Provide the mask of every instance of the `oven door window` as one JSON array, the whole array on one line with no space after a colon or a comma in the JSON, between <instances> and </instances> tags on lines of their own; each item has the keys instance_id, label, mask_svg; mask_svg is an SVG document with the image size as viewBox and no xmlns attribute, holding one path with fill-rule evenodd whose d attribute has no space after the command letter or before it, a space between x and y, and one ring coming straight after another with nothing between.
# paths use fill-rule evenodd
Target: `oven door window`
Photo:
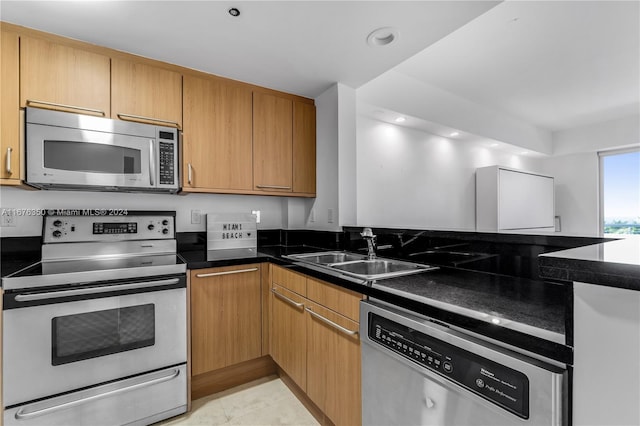
<instances>
[{"instance_id":1,"label":"oven door window","mask_svg":"<svg viewBox=\"0 0 640 426\"><path fill-rule=\"evenodd\" d=\"M78 172L117 174L141 174L142 153L140 149L108 144L59 140L44 140L44 164L45 168Z\"/></svg>"},{"instance_id":2,"label":"oven door window","mask_svg":"<svg viewBox=\"0 0 640 426\"><path fill-rule=\"evenodd\" d=\"M155 310L154 303L136 306L105 310L58 317L52 318L52 365L59 365L155 345Z\"/></svg>"}]
</instances>

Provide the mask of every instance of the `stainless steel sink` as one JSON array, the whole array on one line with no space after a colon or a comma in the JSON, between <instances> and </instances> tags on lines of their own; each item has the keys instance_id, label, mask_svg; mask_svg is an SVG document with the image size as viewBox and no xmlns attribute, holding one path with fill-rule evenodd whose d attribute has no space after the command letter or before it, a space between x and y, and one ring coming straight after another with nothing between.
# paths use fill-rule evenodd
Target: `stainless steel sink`
<instances>
[{"instance_id":1,"label":"stainless steel sink","mask_svg":"<svg viewBox=\"0 0 640 426\"><path fill-rule=\"evenodd\" d=\"M324 252L289 255L285 257L319 267L326 270L368 281L390 278L424 272L438 268L432 266L392 259L380 258L369 260L366 255L362 255L354 253L337 251Z\"/></svg>"},{"instance_id":2,"label":"stainless steel sink","mask_svg":"<svg viewBox=\"0 0 640 426\"><path fill-rule=\"evenodd\" d=\"M338 251L331 251L329 252L325 252L305 254L290 255L285 257L316 264L326 265L367 259L367 256L353 253Z\"/></svg>"}]
</instances>

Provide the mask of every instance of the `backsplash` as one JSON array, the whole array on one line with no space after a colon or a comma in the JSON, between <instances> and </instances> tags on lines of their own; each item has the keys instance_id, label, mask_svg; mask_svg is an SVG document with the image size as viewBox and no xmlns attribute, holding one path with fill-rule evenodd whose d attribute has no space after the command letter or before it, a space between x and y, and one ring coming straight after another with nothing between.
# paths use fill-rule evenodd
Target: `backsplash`
<instances>
[{"instance_id":1,"label":"backsplash","mask_svg":"<svg viewBox=\"0 0 640 426\"><path fill-rule=\"evenodd\" d=\"M415 262L473 270L539 280L538 255L549 252L593 244L612 240L607 238L577 237L565 237L559 236L487 233L398 229L382 228L372 228L376 238L377 256L402 258ZM356 227L344 227L344 250L366 253L366 243L360 235L362 228Z\"/></svg>"}]
</instances>

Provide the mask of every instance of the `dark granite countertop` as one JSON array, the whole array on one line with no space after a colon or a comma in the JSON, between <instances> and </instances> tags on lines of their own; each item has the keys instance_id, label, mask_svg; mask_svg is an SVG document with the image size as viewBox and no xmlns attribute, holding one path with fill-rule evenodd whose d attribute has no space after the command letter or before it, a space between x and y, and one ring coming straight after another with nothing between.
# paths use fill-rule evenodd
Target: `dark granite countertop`
<instances>
[{"instance_id":1,"label":"dark granite countertop","mask_svg":"<svg viewBox=\"0 0 640 426\"><path fill-rule=\"evenodd\" d=\"M547 279L581 282L640 291L640 236L631 236L627 238L596 244L543 254L539 256L540 276Z\"/></svg>"},{"instance_id":2,"label":"dark granite countertop","mask_svg":"<svg viewBox=\"0 0 640 426\"><path fill-rule=\"evenodd\" d=\"M570 286L508 276L443 267L437 270L419 274L382 280L375 283L364 283L358 280L325 272L321 269L309 267L302 263L291 261L281 256L296 253L322 251L316 247L302 246L276 246L260 247L256 257L210 261L206 261L206 252L202 250L183 251L179 253L187 263L187 269L198 269L261 262L272 262L321 280L332 283L405 308L471 331L562 362L572 363L572 350L567 344L565 331L567 327L568 316L566 311L567 301L571 291Z\"/></svg>"},{"instance_id":3,"label":"dark granite countertop","mask_svg":"<svg viewBox=\"0 0 640 426\"><path fill-rule=\"evenodd\" d=\"M474 271L452 263L453 267L442 266L437 270L415 275L382 280L375 283L366 283L293 262L283 257L288 254L328 250L305 244L301 241L294 240L295 234L287 236L285 244L263 244L255 256L213 261L208 261L201 235L195 233L182 236L179 240L179 254L187 264L187 269L196 269L264 262L275 263L318 279L338 285L393 304L468 331L566 363L571 364L573 359L571 344L572 319L570 309L571 283L560 284L537 279L518 277L500 273ZM3 239L2 277L40 260L39 240L29 238L28 248L23 240ZM381 250L380 257L392 257L423 263L435 261L434 257L425 257L419 253L385 252ZM325 241L321 241L323 247L330 247L335 239L330 234ZM267 231L264 236L278 240L276 232ZM7 252L15 255L6 256ZM358 247L347 247L353 250Z\"/></svg>"}]
</instances>

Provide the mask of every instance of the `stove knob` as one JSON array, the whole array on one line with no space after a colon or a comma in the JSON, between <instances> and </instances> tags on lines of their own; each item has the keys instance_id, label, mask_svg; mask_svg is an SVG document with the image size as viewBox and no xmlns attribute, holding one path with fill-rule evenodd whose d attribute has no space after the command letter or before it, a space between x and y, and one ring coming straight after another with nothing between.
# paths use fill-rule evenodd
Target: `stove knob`
<instances>
[{"instance_id":1,"label":"stove knob","mask_svg":"<svg viewBox=\"0 0 640 426\"><path fill-rule=\"evenodd\" d=\"M162 231L163 234L168 234L169 232L170 231L166 228L165 227Z\"/></svg>"},{"instance_id":2,"label":"stove knob","mask_svg":"<svg viewBox=\"0 0 640 426\"><path fill-rule=\"evenodd\" d=\"M169 221L166 219L162 221L162 225L166 226L169 225Z\"/></svg>"},{"instance_id":3,"label":"stove knob","mask_svg":"<svg viewBox=\"0 0 640 426\"><path fill-rule=\"evenodd\" d=\"M62 221L60 220L56 220L53 222L53 226L57 227L61 227L62 225Z\"/></svg>"},{"instance_id":4,"label":"stove knob","mask_svg":"<svg viewBox=\"0 0 640 426\"><path fill-rule=\"evenodd\" d=\"M153 230L155 228L153 224L149 224L147 228L149 229L147 230Z\"/></svg>"},{"instance_id":5,"label":"stove knob","mask_svg":"<svg viewBox=\"0 0 640 426\"><path fill-rule=\"evenodd\" d=\"M53 237L58 238L60 238L62 236L62 232L60 230L57 230L53 231Z\"/></svg>"}]
</instances>

